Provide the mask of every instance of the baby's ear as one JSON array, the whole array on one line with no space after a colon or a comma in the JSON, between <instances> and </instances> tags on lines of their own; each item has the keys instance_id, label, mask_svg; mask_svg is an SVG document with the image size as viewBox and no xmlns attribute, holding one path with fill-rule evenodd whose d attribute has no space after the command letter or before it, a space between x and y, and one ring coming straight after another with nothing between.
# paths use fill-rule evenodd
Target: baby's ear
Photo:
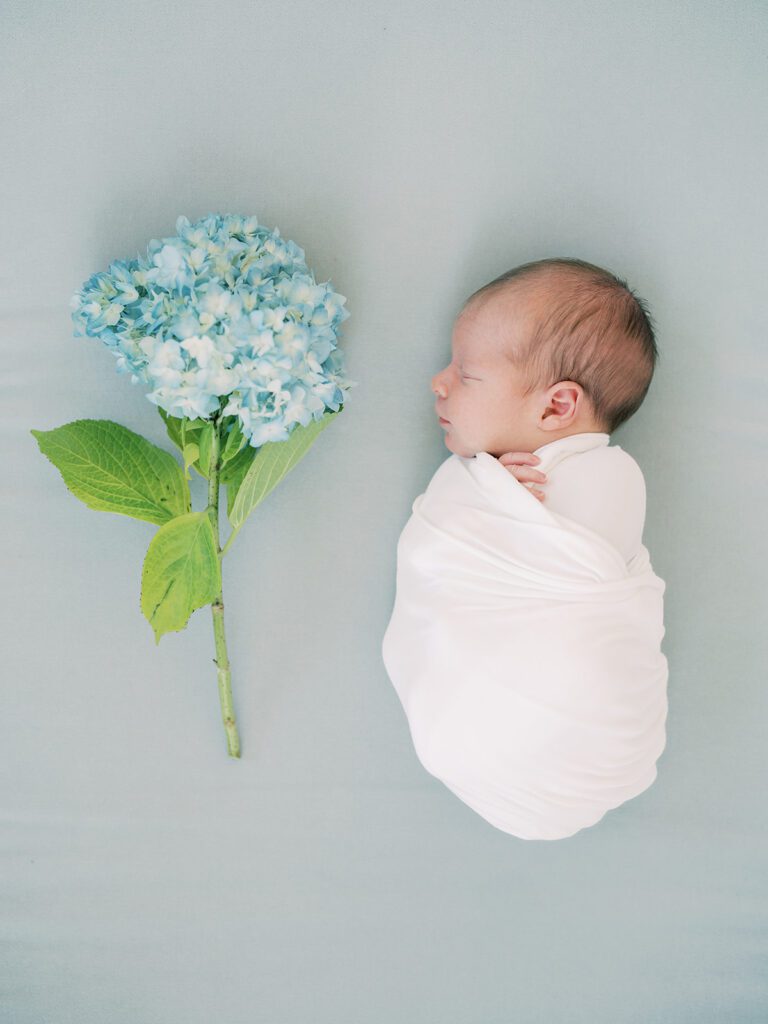
<instances>
[{"instance_id":1,"label":"baby's ear","mask_svg":"<svg viewBox=\"0 0 768 1024\"><path fill-rule=\"evenodd\" d=\"M570 421L574 419L581 403L586 401L581 385L571 381L562 381L552 387L547 398L547 404L542 418L544 419L554 416L559 420L564 421L562 427L569 426Z\"/></svg>"}]
</instances>

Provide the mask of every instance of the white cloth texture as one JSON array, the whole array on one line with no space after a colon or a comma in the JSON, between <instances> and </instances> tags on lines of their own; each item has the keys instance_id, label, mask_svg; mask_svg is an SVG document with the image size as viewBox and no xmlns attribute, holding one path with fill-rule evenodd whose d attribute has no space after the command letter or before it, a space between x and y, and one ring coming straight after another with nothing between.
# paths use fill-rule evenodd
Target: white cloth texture
<instances>
[{"instance_id":1,"label":"white cloth texture","mask_svg":"<svg viewBox=\"0 0 768 1024\"><path fill-rule=\"evenodd\" d=\"M645 791L657 777L656 762L666 744L668 665L662 650L664 581L655 574L641 539L645 509L645 488L640 469L628 453L607 447L608 434L575 434L537 449L542 461L534 467L548 475L543 504L494 457L484 451L469 459L453 454L440 465L424 493L418 496L398 542L395 602L382 645L383 661L406 714L415 751L424 768L495 828L523 839L562 839L600 821L608 811ZM579 484L579 466L592 493L586 496ZM630 484L624 500L616 479ZM564 514L570 497L574 517ZM610 517L626 517L620 528Z\"/></svg>"},{"instance_id":2,"label":"white cloth texture","mask_svg":"<svg viewBox=\"0 0 768 1024\"><path fill-rule=\"evenodd\" d=\"M534 451L547 465L535 464L532 468L548 473L546 482L534 484L544 491L546 508L586 526L613 544L628 563L641 548L646 510L646 491L644 477L636 461L618 445L609 446L609 433L588 432L570 435L540 447Z\"/></svg>"}]
</instances>

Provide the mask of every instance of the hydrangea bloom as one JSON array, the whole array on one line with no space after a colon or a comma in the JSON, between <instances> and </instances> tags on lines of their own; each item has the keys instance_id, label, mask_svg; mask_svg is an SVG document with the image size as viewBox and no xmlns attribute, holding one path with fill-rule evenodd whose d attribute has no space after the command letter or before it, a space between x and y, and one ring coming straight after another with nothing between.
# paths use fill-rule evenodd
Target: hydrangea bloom
<instances>
[{"instance_id":1,"label":"hydrangea bloom","mask_svg":"<svg viewBox=\"0 0 768 1024\"><path fill-rule=\"evenodd\" d=\"M75 336L96 336L114 353L119 373L131 373L131 382L150 385L148 399L172 416L208 419L214 414L237 415L244 435L254 448L268 442L286 440L297 422L305 426L344 405L344 392L358 383L345 378L343 353L335 346L340 325L351 314L343 308L347 298L333 291L330 281L317 285L304 260L304 250L258 223L256 217L211 214L193 223L181 215L176 222L177 236L149 242L146 258L113 262L107 271L93 274L71 298Z\"/></svg>"}]
</instances>

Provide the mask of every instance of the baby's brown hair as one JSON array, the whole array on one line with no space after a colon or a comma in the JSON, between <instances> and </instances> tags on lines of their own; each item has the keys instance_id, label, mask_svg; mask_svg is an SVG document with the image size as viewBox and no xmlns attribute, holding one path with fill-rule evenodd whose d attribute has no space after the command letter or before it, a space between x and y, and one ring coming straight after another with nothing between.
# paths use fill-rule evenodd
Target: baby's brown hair
<instances>
[{"instance_id":1,"label":"baby's brown hair","mask_svg":"<svg viewBox=\"0 0 768 1024\"><path fill-rule=\"evenodd\" d=\"M547 311L537 324L530 338L515 351L507 351L506 356L523 375L526 396L539 388L546 388L561 380L571 380L581 385L596 421L602 431L610 434L631 417L641 405L649 388L659 355L651 316L646 303L628 287L627 283L603 268L575 258L548 258L516 266L480 288L467 299L460 312L480 297L501 289L514 289L543 282L548 286Z\"/></svg>"}]
</instances>

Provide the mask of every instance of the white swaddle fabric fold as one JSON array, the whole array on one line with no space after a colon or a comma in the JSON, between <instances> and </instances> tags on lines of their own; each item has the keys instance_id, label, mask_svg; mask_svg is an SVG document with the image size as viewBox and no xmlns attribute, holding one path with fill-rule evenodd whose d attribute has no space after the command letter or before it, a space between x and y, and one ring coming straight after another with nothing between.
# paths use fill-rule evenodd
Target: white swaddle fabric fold
<instances>
[{"instance_id":1,"label":"white swaddle fabric fold","mask_svg":"<svg viewBox=\"0 0 768 1024\"><path fill-rule=\"evenodd\" d=\"M452 454L437 470L424 493L417 498L398 543L395 604L382 644L383 661L406 713L415 750L424 768L493 826L523 839L560 839L598 822L607 812L647 789L656 778L656 762L665 747L668 666L662 650L664 582L652 570L647 549L642 544L628 565L612 543L581 524L548 510L495 457L483 452L470 459ZM553 458L564 457L561 445Z\"/></svg>"}]
</instances>

